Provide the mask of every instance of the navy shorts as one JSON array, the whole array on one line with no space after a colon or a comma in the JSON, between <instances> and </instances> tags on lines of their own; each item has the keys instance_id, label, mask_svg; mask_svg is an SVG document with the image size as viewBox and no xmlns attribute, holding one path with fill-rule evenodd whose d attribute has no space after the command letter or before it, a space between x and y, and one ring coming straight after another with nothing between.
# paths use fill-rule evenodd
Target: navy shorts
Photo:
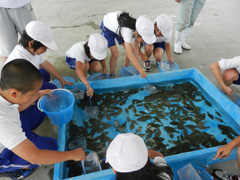
<instances>
[{"instance_id":1,"label":"navy shorts","mask_svg":"<svg viewBox=\"0 0 240 180\"><path fill-rule=\"evenodd\" d=\"M66 62L69 67L74 70L76 69L76 58L73 58L66 56ZM95 59L91 59L89 62L89 64L90 64L95 61L99 61Z\"/></svg>"},{"instance_id":2,"label":"navy shorts","mask_svg":"<svg viewBox=\"0 0 240 180\"><path fill-rule=\"evenodd\" d=\"M235 81L233 81L233 85L234 84L240 85L240 75L239 73L239 78Z\"/></svg>"},{"instance_id":3,"label":"navy shorts","mask_svg":"<svg viewBox=\"0 0 240 180\"><path fill-rule=\"evenodd\" d=\"M153 44L154 46L154 50L157 48L162 48L165 52L165 42L163 42L157 43L159 42Z\"/></svg>"},{"instance_id":4,"label":"navy shorts","mask_svg":"<svg viewBox=\"0 0 240 180\"><path fill-rule=\"evenodd\" d=\"M117 40L119 45L122 44L120 40L120 37L115 33L110 30L103 25L103 20L100 27L101 31L101 33L105 38L108 42L108 48L116 45L115 40L115 39Z\"/></svg>"},{"instance_id":5,"label":"navy shorts","mask_svg":"<svg viewBox=\"0 0 240 180\"><path fill-rule=\"evenodd\" d=\"M46 71L44 69L40 68L39 70L41 74L43 79L43 83L41 88L40 89L40 90L47 89L57 89L57 86L53 85L55 84L49 83L50 79L50 74Z\"/></svg>"}]
</instances>

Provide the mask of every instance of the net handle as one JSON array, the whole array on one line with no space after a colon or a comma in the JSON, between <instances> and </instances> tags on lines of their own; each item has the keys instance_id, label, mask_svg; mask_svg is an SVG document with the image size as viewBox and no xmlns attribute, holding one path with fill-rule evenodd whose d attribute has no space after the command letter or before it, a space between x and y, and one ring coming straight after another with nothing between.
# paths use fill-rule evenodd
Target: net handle
<instances>
[{"instance_id":1,"label":"net handle","mask_svg":"<svg viewBox=\"0 0 240 180\"><path fill-rule=\"evenodd\" d=\"M38 109L42 112L44 111L40 108L40 101L46 96L47 96L49 95L45 95L43 96L41 96L38 101L37 106ZM56 91L63 90L68 92L72 94L71 91L68 90L63 88L57 88L59 89L55 89L50 91L51 93Z\"/></svg>"}]
</instances>

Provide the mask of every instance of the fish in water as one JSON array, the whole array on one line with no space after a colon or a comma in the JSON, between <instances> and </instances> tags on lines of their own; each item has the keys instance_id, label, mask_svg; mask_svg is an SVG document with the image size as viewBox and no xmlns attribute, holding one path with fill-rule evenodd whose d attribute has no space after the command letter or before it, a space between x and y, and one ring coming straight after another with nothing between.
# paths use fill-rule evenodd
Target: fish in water
<instances>
[{"instance_id":1,"label":"fish in water","mask_svg":"<svg viewBox=\"0 0 240 180\"><path fill-rule=\"evenodd\" d=\"M119 122L117 121L119 120L115 120L113 124L113 125L115 128L117 132L120 126Z\"/></svg>"}]
</instances>

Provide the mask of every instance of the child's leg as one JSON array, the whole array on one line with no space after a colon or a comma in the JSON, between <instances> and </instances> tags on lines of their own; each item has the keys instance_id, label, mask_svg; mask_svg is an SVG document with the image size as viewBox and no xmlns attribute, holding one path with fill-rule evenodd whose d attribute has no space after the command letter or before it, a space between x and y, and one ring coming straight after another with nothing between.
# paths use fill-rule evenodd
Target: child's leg
<instances>
[{"instance_id":1,"label":"child's leg","mask_svg":"<svg viewBox=\"0 0 240 180\"><path fill-rule=\"evenodd\" d=\"M40 90L45 89L56 89L57 87L53 84L49 83L50 79L50 74L42 68L39 69L39 70L41 74L43 79L43 83L41 88L40 89Z\"/></svg>"},{"instance_id":2,"label":"child's leg","mask_svg":"<svg viewBox=\"0 0 240 180\"><path fill-rule=\"evenodd\" d=\"M125 54L124 59L124 61L123 66L126 67L129 65L130 61L127 55L128 54Z\"/></svg>"},{"instance_id":3,"label":"child's leg","mask_svg":"<svg viewBox=\"0 0 240 180\"><path fill-rule=\"evenodd\" d=\"M237 162L238 164L239 174L240 176L240 147L238 147L237 152Z\"/></svg>"},{"instance_id":4,"label":"child's leg","mask_svg":"<svg viewBox=\"0 0 240 180\"><path fill-rule=\"evenodd\" d=\"M85 61L82 67L82 69L85 75L89 70L89 62Z\"/></svg>"},{"instance_id":5,"label":"child's leg","mask_svg":"<svg viewBox=\"0 0 240 180\"><path fill-rule=\"evenodd\" d=\"M90 68L89 69L90 72L93 73L97 73L101 71L101 67L99 61L94 59L92 59L89 63Z\"/></svg>"},{"instance_id":6,"label":"child's leg","mask_svg":"<svg viewBox=\"0 0 240 180\"><path fill-rule=\"evenodd\" d=\"M154 46L151 44L146 44L145 47L145 54L149 59L150 57L151 56L154 49Z\"/></svg>"},{"instance_id":7,"label":"child's leg","mask_svg":"<svg viewBox=\"0 0 240 180\"><path fill-rule=\"evenodd\" d=\"M231 69L225 70L222 75L224 83L228 86L230 86L232 83L237 84L236 80L237 82L239 78L239 74L238 71L234 68Z\"/></svg>"},{"instance_id":8,"label":"child's leg","mask_svg":"<svg viewBox=\"0 0 240 180\"><path fill-rule=\"evenodd\" d=\"M165 47L164 42L160 42L162 43L154 43L154 48L153 55L156 61L156 63L160 63L162 58L165 51Z\"/></svg>"},{"instance_id":9,"label":"child's leg","mask_svg":"<svg viewBox=\"0 0 240 180\"><path fill-rule=\"evenodd\" d=\"M110 48L111 54L110 63L109 61L110 67L110 74L115 74L115 70L117 62L118 56L119 58L119 53L117 48L115 44L114 46L111 46Z\"/></svg>"}]
</instances>

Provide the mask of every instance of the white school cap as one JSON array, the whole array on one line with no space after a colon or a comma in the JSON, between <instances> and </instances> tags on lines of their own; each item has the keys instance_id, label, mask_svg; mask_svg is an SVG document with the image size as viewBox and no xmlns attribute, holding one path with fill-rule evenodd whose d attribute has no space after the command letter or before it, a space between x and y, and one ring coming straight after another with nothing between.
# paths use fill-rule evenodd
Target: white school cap
<instances>
[{"instance_id":1,"label":"white school cap","mask_svg":"<svg viewBox=\"0 0 240 180\"><path fill-rule=\"evenodd\" d=\"M154 24L151 20L144 16L142 16L138 18L136 22L136 29L139 35L141 35L144 41L148 44L152 44L156 41L156 37L154 33Z\"/></svg>"},{"instance_id":2,"label":"white school cap","mask_svg":"<svg viewBox=\"0 0 240 180\"><path fill-rule=\"evenodd\" d=\"M157 26L158 28L161 32L164 37L170 37L172 33L172 21L170 17L171 16L169 16L165 14L162 14L158 16L157 19Z\"/></svg>"},{"instance_id":3,"label":"white school cap","mask_svg":"<svg viewBox=\"0 0 240 180\"><path fill-rule=\"evenodd\" d=\"M99 60L105 59L107 54L107 41L101 34L97 33L90 35L88 43L88 45L90 49L90 51L93 57Z\"/></svg>"},{"instance_id":4,"label":"white school cap","mask_svg":"<svg viewBox=\"0 0 240 180\"><path fill-rule=\"evenodd\" d=\"M38 41L48 48L49 49L53 50L53 51L57 50L57 46L53 39L52 31L51 31L50 27L46 24L42 22L38 21L32 21L28 23L26 27L26 33L34 40Z\"/></svg>"},{"instance_id":5,"label":"white school cap","mask_svg":"<svg viewBox=\"0 0 240 180\"><path fill-rule=\"evenodd\" d=\"M124 133L116 136L115 138L110 144L107 150L106 155L106 160L112 167L115 171L120 172L124 172L124 173L136 171L144 167L146 164L148 160L148 151L146 146L142 138L139 136L132 133Z\"/></svg>"}]
</instances>

